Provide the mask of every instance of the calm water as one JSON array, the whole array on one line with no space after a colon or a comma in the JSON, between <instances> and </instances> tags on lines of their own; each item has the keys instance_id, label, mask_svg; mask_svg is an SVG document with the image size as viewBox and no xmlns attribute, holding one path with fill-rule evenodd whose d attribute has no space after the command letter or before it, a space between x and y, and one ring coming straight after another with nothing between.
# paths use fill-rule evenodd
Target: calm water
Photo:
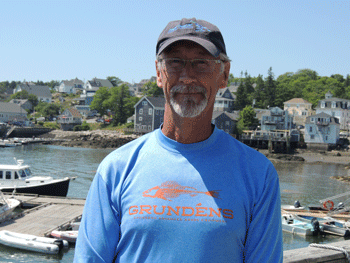
<instances>
[{"instance_id":1,"label":"calm water","mask_svg":"<svg viewBox=\"0 0 350 263\"><path fill-rule=\"evenodd\" d=\"M73 148L45 145L30 145L12 148L0 148L0 164L6 164L14 163L14 156L18 159L24 159L26 164L32 165L32 172L43 174L55 171L55 177L75 176L78 178L71 182L68 194L68 197L72 197L85 198L98 165L105 156L113 150L107 149L95 149ZM287 164L277 164L276 168L279 174L280 180L282 204L293 204L298 199L302 205L318 204L318 200L345 192L350 190L350 185L342 183L338 181L330 179L331 175L346 175L348 170L339 165L321 164L314 165L306 164ZM74 247L59 255L44 255L37 253L25 252L15 249L8 248L0 245L0 262L36 262L72 262L74 254ZM304 238L292 235L287 233L283 233L284 250L306 247L311 243L326 243L343 240L344 238L331 236L321 237L310 237Z\"/></svg>"}]
</instances>

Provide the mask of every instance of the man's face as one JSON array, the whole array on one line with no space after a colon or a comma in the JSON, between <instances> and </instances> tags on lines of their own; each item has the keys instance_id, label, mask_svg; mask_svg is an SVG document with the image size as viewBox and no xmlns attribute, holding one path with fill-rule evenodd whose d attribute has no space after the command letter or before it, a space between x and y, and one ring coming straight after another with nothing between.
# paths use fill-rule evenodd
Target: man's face
<instances>
[{"instance_id":1,"label":"man's face","mask_svg":"<svg viewBox=\"0 0 350 263\"><path fill-rule=\"evenodd\" d=\"M215 100L216 94L219 88L225 88L227 83L227 78L229 70L229 63L225 66L225 70L221 72L221 63L215 64L211 72L199 72L195 70L190 62L186 62L185 67L180 71L176 72L170 71L163 65L160 69L157 67L157 83L159 87L163 88L166 100L171 107L171 109L181 117L190 118L198 116L204 111L212 110ZM202 47L194 42L186 41L180 41L182 42L177 42L165 50L162 54L162 59L173 58L189 60L196 59L203 59L218 60ZM157 66L159 62L155 62Z\"/></svg>"}]
</instances>

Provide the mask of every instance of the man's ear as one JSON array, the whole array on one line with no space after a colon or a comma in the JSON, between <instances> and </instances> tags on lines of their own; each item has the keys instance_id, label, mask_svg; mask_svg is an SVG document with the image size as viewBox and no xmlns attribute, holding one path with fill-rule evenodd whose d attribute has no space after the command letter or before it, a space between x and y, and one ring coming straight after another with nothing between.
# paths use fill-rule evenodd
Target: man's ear
<instances>
[{"instance_id":1,"label":"man's ear","mask_svg":"<svg viewBox=\"0 0 350 263\"><path fill-rule=\"evenodd\" d=\"M226 88L227 86L229 76L230 68L230 62L228 61L226 62L224 62L225 67L224 68L222 79L222 85L221 83L220 88Z\"/></svg>"},{"instance_id":2,"label":"man's ear","mask_svg":"<svg viewBox=\"0 0 350 263\"><path fill-rule=\"evenodd\" d=\"M156 69L157 85L158 87L162 88L162 84L161 71L159 70L158 63L161 63L156 60L155 63Z\"/></svg>"}]
</instances>

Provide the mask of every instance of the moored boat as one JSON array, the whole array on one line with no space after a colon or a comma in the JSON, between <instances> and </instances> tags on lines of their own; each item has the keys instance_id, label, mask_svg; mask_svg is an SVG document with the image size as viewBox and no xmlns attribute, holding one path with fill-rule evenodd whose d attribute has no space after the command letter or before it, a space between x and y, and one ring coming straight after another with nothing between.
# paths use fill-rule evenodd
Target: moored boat
<instances>
[{"instance_id":1,"label":"moored boat","mask_svg":"<svg viewBox=\"0 0 350 263\"><path fill-rule=\"evenodd\" d=\"M282 214L282 230L294 234L305 236L313 236L317 235L322 232L319 226L319 222L315 219L313 219L309 222L307 222L303 220L297 216L292 214Z\"/></svg>"},{"instance_id":2,"label":"moored boat","mask_svg":"<svg viewBox=\"0 0 350 263\"><path fill-rule=\"evenodd\" d=\"M44 237L40 237L32 235L18 233L5 230L0 230L0 244L4 244L3 245L21 249L33 251L42 253L51 254L58 254L63 248L68 247L68 242L64 240L57 239Z\"/></svg>"},{"instance_id":3,"label":"moored boat","mask_svg":"<svg viewBox=\"0 0 350 263\"><path fill-rule=\"evenodd\" d=\"M324 233L345 237L346 237L350 236L350 230L348 226L347 222L338 220L330 217L323 217L319 218L316 218L318 221ZM303 216L299 216L300 218L311 221L311 220L316 217Z\"/></svg>"},{"instance_id":4,"label":"moored boat","mask_svg":"<svg viewBox=\"0 0 350 263\"><path fill-rule=\"evenodd\" d=\"M0 190L5 192L28 193L42 195L57 196L61 196L65 197L67 195L70 181L76 178L67 177L54 179L53 177L49 176L33 176L30 169L30 165L24 165L22 160L16 160L18 164L12 165L0 165Z\"/></svg>"},{"instance_id":5,"label":"moored boat","mask_svg":"<svg viewBox=\"0 0 350 263\"><path fill-rule=\"evenodd\" d=\"M61 231L55 230L51 232L51 236L55 238L57 238L68 241L68 242L75 243L78 235L78 230L71 230Z\"/></svg>"},{"instance_id":6,"label":"moored boat","mask_svg":"<svg viewBox=\"0 0 350 263\"><path fill-rule=\"evenodd\" d=\"M12 198L8 198L4 197L4 196L0 190L0 221L4 220L9 215L10 215L15 208L20 205L20 201L16 199Z\"/></svg>"}]
</instances>

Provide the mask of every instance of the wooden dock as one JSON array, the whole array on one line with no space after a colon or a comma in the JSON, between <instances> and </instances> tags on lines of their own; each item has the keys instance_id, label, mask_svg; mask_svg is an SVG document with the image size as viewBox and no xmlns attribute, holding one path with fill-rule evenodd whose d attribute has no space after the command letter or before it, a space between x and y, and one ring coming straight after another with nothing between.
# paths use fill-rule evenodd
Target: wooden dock
<instances>
[{"instance_id":1,"label":"wooden dock","mask_svg":"<svg viewBox=\"0 0 350 263\"><path fill-rule=\"evenodd\" d=\"M66 230L72 222L77 221L81 218L85 201L85 199L53 197L47 196L42 196L26 194L15 194L13 197L21 201L24 207L32 207L34 208L22 210L23 212L16 214L9 219L3 222L0 222L0 230L7 230L24 234L30 234L38 236L49 236L52 230ZM11 194L3 194L9 198Z\"/></svg>"}]
</instances>

